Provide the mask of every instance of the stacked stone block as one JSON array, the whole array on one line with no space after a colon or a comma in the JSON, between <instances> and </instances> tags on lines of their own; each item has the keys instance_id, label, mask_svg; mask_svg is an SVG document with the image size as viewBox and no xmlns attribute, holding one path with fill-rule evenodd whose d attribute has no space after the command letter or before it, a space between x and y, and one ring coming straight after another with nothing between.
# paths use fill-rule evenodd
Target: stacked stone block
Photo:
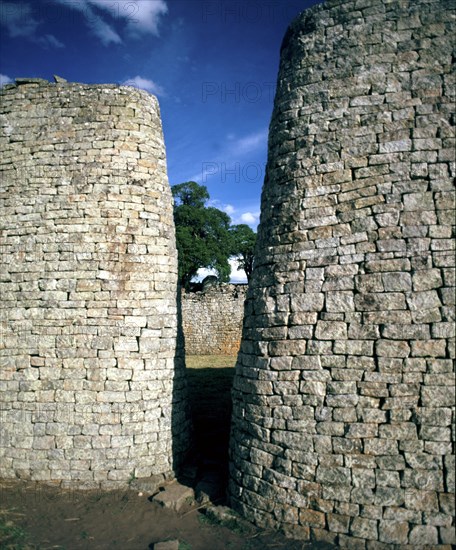
<instances>
[{"instance_id":1,"label":"stacked stone block","mask_svg":"<svg viewBox=\"0 0 456 550\"><path fill-rule=\"evenodd\" d=\"M165 153L158 102L146 92L112 85L96 86L22 79L1 89L1 239L0 428L0 477L60 481L81 486L116 486L136 476L172 475L186 446L187 418L185 410L185 384L182 351L177 348L177 256L175 244L171 194L167 179Z\"/></svg>"},{"instance_id":2,"label":"stacked stone block","mask_svg":"<svg viewBox=\"0 0 456 550\"><path fill-rule=\"evenodd\" d=\"M186 355L237 355L240 346L246 289L246 285L232 284L224 284L211 287L203 292L186 292L182 294L182 322L185 341Z\"/></svg>"},{"instance_id":3,"label":"stacked stone block","mask_svg":"<svg viewBox=\"0 0 456 550\"><path fill-rule=\"evenodd\" d=\"M455 543L454 526L455 467L454 452L454 327L455 272L454 261L455 82L453 68L454 4L444 1L331 0L301 14L284 37L274 110L270 127L268 167L263 192L256 265L247 296L242 342L234 381L230 495L233 506L262 527L280 528L294 538L331 541L346 548L447 547Z\"/></svg>"}]
</instances>

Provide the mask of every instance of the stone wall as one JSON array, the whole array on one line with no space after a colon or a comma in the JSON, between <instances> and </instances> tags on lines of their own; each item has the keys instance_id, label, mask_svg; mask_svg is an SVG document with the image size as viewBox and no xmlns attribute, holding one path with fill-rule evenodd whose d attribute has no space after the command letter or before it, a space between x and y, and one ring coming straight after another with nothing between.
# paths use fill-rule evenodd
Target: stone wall
<instances>
[{"instance_id":1,"label":"stone wall","mask_svg":"<svg viewBox=\"0 0 456 550\"><path fill-rule=\"evenodd\" d=\"M86 486L114 487L134 476L171 475L185 447L188 415L184 409L184 366L181 351L176 350L177 320L177 267L171 194L167 179L165 153L158 102L146 92L115 86L97 86L24 80L1 89L0 147L2 151L1 210L2 234L0 388L0 477L60 481Z\"/></svg>"},{"instance_id":2,"label":"stone wall","mask_svg":"<svg viewBox=\"0 0 456 550\"><path fill-rule=\"evenodd\" d=\"M303 13L290 27L283 42L277 92L270 130L268 167L263 192L256 266L248 293L242 343L234 380L230 495L233 506L261 526L281 528L294 538L332 541L346 548L445 547L455 543L454 528L455 465L454 456L454 258L454 123L455 79L451 72L454 31L454 3L447 1L331 0Z\"/></svg>"},{"instance_id":3,"label":"stone wall","mask_svg":"<svg viewBox=\"0 0 456 550\"><path fill-rule=\"evenodd\" d=\"M239 352L246 291L246 285L227 284L210 287L204 292L190 292L182 294L182 321L185 340L185 350L187 355L235 355Z\"/></svg>"}]
</instances>

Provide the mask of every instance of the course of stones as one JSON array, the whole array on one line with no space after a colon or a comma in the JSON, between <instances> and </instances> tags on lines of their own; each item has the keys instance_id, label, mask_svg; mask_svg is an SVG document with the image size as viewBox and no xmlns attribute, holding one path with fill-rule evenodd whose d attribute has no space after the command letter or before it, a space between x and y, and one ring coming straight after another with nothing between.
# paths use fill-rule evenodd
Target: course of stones
<instances>
[{"instance_id":1,"label":"course of stones","mask_svg":"<svg viewBox=\"0 0 456 550\"><path fill-rule=\"evenodd\" d=\"M348 548L433 547L454 545L454 285L454 115L455 85L452 60L454 10L450 0L331 0L298 16L284 38L276 99L270 130L268 162L254 275L247 294L242 340L234 381L229 493L231 506L258 526L284 530L292 538L332 542ZM79 487L115 488L142 477L156 482L174 477L190 445L172 206L158 103L151 95L131 88L21 79L1 90L0 134L1 160L1 207L0 478L51 481Z\"/></svg>"},{"instance_id":2,"label":"course of stones","mask_svg":"<svg viewBox=\"0 0 456 550\"><path fill-rule=\"evenodd\" d=\"M177 265L171 195L166 173L166 163L158 101L145 92L116 86L95 86L25 79L2 89L0 146L2 150L1 211L2 238L1 313L1 398L0 477L39 480L58 480L83 486L115 487L135 476L172 475L187 445L188 417L185 410L185 383L182 350L177 347Z\"/></svg>"},{"instance_id":3,"label":"course of stones","mask_svg":"<svg viewBox=\"0 0 456 550\"><path fill-rule=\"evenodd\" d=\"M347 548L386 548L402 544L414 548L454 543L455 462L454 457L454 232L454 121L455 82L452 61L455 5L444 1L334 1L306 10L289 28L282 46L280 71L269 137L269 152L254 275L248 290L242 342L234 381L231 453L231 504L248 518L265 527L282 528L295 537L333 542Z\"/></svg>"},{"instance_id":4,"label":"course of stones","mask_svg":"<svg viewBox=\"0 0 456 550\"><path fill-rule=\"evenodd\" d=\"M244 304L246 293L246 285L234 284L215 285L203 292L182 292L182 324L185 341L185 350L187 355L237 355L240 345L243 318Z\"/></svg>"}]
</instances>

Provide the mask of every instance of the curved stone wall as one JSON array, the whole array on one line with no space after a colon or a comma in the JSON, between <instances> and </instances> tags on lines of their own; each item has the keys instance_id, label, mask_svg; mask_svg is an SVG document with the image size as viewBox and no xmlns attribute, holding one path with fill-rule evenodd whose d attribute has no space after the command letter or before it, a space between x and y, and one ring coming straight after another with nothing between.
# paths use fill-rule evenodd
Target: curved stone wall
<instances>
[{"instance_id":1,"label":"curved stone wall","mask_svg":"<svg viewBox=\"0 0 456 550\"><path fill-rule=\"evenodd\" d=\"M454 277L454 108L455 80L451 71L454 28L454 4L444 1L333 0L305 12L291 25L283 42L277 92L270 130L268 167L263 193L255 272L248 292L242 342L234 381L230 495L233 506L261 526L281 528L294 538L331 541L348 548L432 547L454 543Z\"/></svg>"},{"instance_id":2,"label":"curved stone wall","mask_svg":"<svg viewBox=\"0 0 456 550\"><path fill-rule=\"evenodd\" d=\"M171 475L186 445L185 385L182 354L176 349L177 321L177 267L171 195L167 179L164 143L157 99L144 92L129 88L61 83L53 84L31 78L6 87L1 91L0 145L2 150L1 215L2 237L0 387L0 477L63 481L79 485L111 487L137 477L159 474Z\"/></svg>"}]
</instances>

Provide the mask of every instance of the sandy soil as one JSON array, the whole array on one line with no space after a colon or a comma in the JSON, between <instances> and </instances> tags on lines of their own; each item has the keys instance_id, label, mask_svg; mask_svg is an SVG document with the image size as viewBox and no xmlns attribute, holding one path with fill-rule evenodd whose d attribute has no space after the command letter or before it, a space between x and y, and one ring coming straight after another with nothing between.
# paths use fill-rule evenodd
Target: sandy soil
<instances>
[{"instance_id":1,"label":"sandy soil","mask_svg":"<svg viewBox=\"0 0 456 550\"><path fill-rule=\"evenodd\" d=\"M223 526L209 523L202 510L195 509L182 515L162 508L157 504L131 490L112 492L80 491L64 490L40 484L17 482L4 483L0 486L1 510L9 512L2 517L10 520L28 534L28 539L23 541L23 545L8 546L0 530L0 548L19 550L109 550L115 549L128 550L145 550L153 548L155 542L171 539L179 539L181 550L299 550L306 548L324 548L323 545L311 545L289 540L278 534L263 532L253 527L249 533L238 533Z\"/></svg>"}]
</instances>

